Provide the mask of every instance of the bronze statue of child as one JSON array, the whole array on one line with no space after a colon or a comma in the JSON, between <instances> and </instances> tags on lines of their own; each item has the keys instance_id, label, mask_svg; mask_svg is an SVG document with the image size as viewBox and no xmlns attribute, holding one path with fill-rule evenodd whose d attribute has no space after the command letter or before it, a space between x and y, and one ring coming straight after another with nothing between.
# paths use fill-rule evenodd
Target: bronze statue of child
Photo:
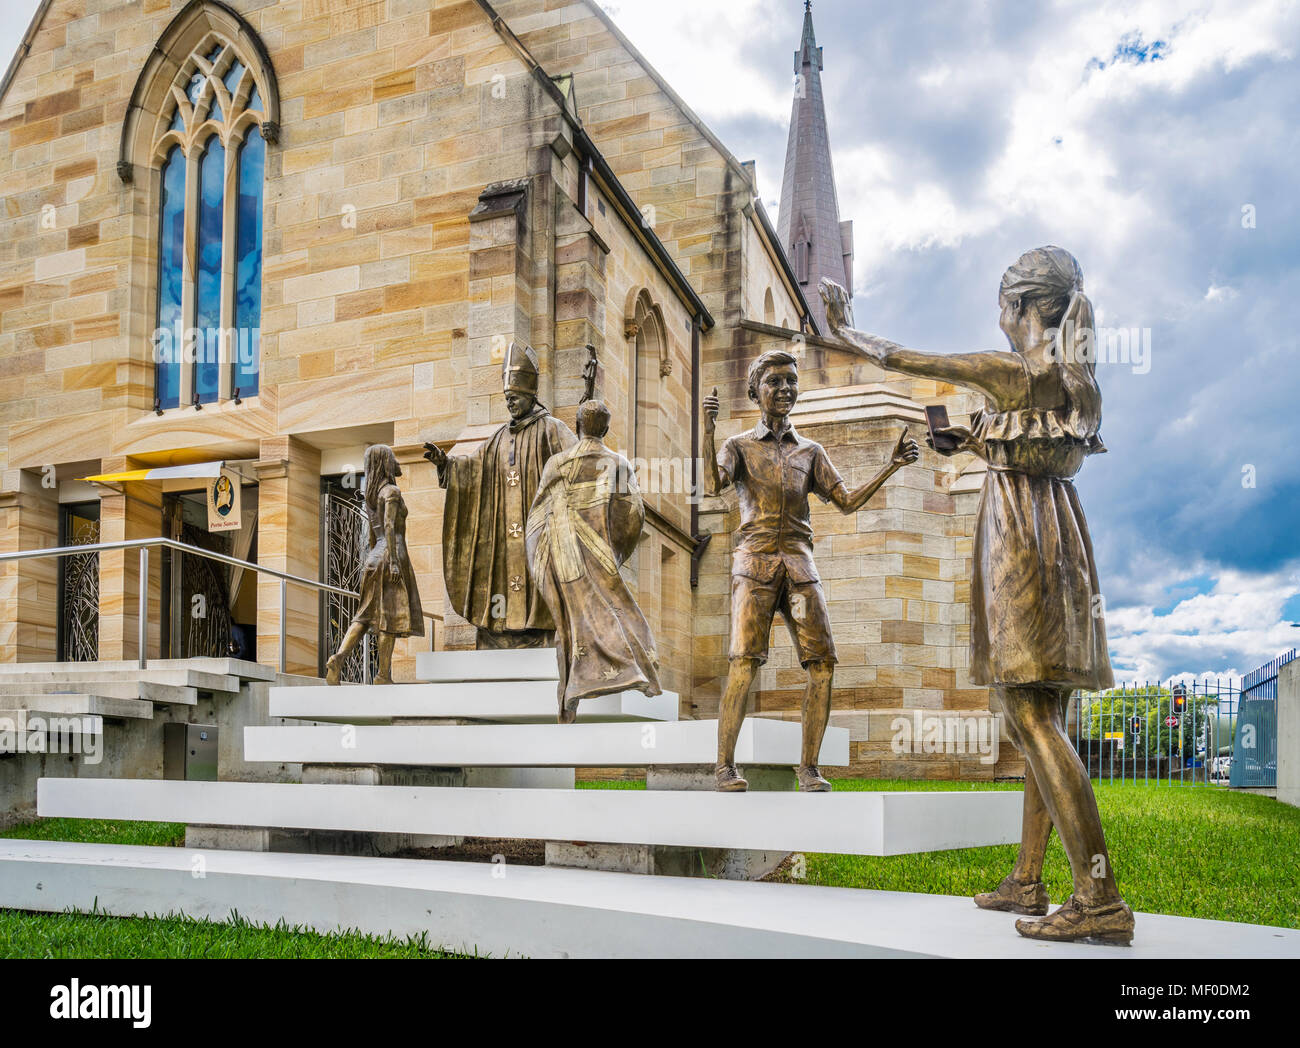
<instances>
[{"instance_id":1,"label":"bronze statue of child","mask_svg":"<svg viewBox=\"0 0 1300 1048\"><path fill-rule=\"evenodd\" d=\"M1060 247L1048 246L1027 252L1003 274L999 294L1000 324L1011 350L936 355L906 349L885 339L854 330L847 292L828 280L820 285L832 333L847 347L889 370L977 390L987 398L968 429L956 426L935 435L945 442L939 453L973 452L989 464L974 534L970 624L970 680L993 688L1011 737L1026 759L1022 845L1014 868L994 891L975 896L979 907L1034 916L1048 913L1048 896L1042 881L1044 853L1055 826L1070 862L1075 891L1060 909L1040 920L1018 920L1017 931L1036 940L1130 944L1135 918L1118 891L1089 774L1065 734L1063 711L1073 689L1102 690L1113 686L1098 577L1088 528L1073 480L1089 456L1106 451L1100 437L1101 395L1095 378L1094 315L1076 258Z\"/></svg>"},{"instance_id":2,"label":"bronze statue of child","mask_svg":"<svg viewBox=\"0 0 1300 1048\"><path fill-rule=\"evenodd\" d=\"M917 460L920 447L903 431L889 461L874 479L850 493L821 444L801 437L788 420L799 394L797 358L784 351L772 349L755 360L748 371L748 397L760 406L761 419L753 429L727 439L719 455L715 448L715 426L720 407L716 389L704 399L705 491L712 496L731 484L737 488L741 520L732 566L730 669L720 707L716 788L724 792L748 789L735 764L735 749L753 679L767 657L770 631L777 611L783 615L808 680L803 704L801 758L797 772L800 790L821 793L832 789L816 765L830 714L835 651L826 601L814 562L808 496L814 493L846 514L858 512L896 470Z\"/></svg>"},{"instance_id":3,"label":"bronze statue of child","mask_svg":"<svg viewBox=\"0 0 1300 1048\"><path fill-rule=\"evenodd\" d=\"M422 607L405 539L407 510L396 480L403 473L390 446L378 444L367 448L364 459L365 495L369 544L360 589L360 602L338 651L326 661L326 682L332 686L339 683L342 660L360 643L367 629L374 629L378 641L378 670L374 684L392 684L391 663L395 641L401 637L424 636Z\"/></svg>"}]
</instances>

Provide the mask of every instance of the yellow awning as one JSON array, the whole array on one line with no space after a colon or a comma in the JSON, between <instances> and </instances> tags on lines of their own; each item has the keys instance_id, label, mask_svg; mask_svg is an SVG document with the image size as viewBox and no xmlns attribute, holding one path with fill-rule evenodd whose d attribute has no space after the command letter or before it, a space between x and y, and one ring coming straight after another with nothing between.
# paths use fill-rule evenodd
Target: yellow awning
<instances>
[{"instance_id":1,"label":"yellow awning","mask_svg":"<svg viewBox=\"0 0 1300 1048\"><path fill-rule=\"evenodd\" d=\"M137 481L149 481L173 479L194 479L215 478L219 476L225 464L221 461L190 464L189 465L135 470L85 477L84 481L95 483L117 483Z\"/></svg>"}]
</instances>

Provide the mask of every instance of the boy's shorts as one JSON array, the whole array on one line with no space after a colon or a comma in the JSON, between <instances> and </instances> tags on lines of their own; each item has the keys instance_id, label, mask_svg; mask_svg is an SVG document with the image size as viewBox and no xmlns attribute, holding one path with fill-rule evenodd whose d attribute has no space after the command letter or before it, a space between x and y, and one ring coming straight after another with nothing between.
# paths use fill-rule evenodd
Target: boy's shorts
<instances>
[{"instance_id":1,"label":"boy's shorts","mask_svg":"<svg viewBox=\"0 0 1300 1048\"><path fill-rule=\"evenodd\" d=\"M768 656L770 634L775 615L779 611L784 617L801 665L816 661L835 663L836 657L828 610L820 582L794 583L789 578L783 565L769 583L733 573L731 596L731 635L728 659L751 658L765 663Z\"/></svg>"}]
</instances>

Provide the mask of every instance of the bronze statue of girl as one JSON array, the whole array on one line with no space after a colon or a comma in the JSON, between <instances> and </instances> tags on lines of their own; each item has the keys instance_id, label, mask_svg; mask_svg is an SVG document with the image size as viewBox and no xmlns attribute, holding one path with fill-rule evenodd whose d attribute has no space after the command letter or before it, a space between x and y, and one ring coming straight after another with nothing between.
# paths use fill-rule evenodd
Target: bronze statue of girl
<instances>
[{"instance_id":1,"label":"bronze statue of girl","mask_svg":"<svg viewBox=\"0 0 1300 1048\"><path fill-rule=\"evenodd\" d=\"M368 447L364 459L365 493L369 546L363 569L359 605L338 651L327 660L327 684L338 685L342 659L360 643L367 629L374 629L378 642L378 672L373 683L391 685L391 662L394 645L397 638L424 635L422 608L416 582L407 549L405 534L407 510L396 480L402 472L391 447L379 444Z\"/></svg>"},{"instance_id":2,"label":"bronze statue of girl","mask_svg":"<svg viewBox=\"0 0 1300 1048\"><path fill-rule=\"evenodd\" d=\"M1022 843L1015 867L996 889L974 899L983 908L1033 915L1046 915L1049 900L1041 878L1046 844L1055 825L1071 864L1075 892L1063 906L1042 920L1017 920L1018 932L1034 939L1130 944L1135 923L1117 888L1090 779L1064 732L1064 709L1072 690L1113 687L1098 580L1088 527L1072 480L1088 456L1105 451L1100 438L1101 396L1095 379L1094 316L1076 259L1062 248L1049 246L1026 252L1003 276L1000 290L1001 326L1013 351L939 355L911 351L881 338L853 330L848 295L829 280L821 284L830 330L843 344L889 370L972 388L986 395L986 408L973 416L971 427L946 430L955 451L972 451L989 464L975 530L971 592L971 682L990 686L998 696L1010 736L1026 758Z\"/></svg>"}]
</instances>

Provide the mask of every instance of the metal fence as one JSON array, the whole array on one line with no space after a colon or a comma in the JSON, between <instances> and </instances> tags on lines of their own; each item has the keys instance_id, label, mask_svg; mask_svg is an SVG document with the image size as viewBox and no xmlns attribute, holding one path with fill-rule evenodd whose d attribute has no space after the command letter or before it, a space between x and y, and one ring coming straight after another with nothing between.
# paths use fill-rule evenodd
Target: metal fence
<instances>
[{"instance_id":1,"label":"metal fence","mask_svg":"<svg viewBox=\"0 0 1300 1048\"><path fill-rule=\"evenodd\" d=\"M1242 690L1231 681L1205 679L1197 681L1126 685L1104 692L1075 692L1067 710L1067 732L1093 780L1186 786L1229 785Z\"/></svg>"},{"instance_id":2,"label":"metal fence","mask_svg":"<svg viewBox=\"0 0 1300 1048\"><path fill-rule=\"evenodd\" d=\"M1297 658L1297 651L1292 649L1246 675L1242 683L1242 698L1236 733L1231 779L1231 786L1255 788L1276 786L1277 764L1277 727L1278 679L1281 668Z\"/></svg>"}]
</instances>

